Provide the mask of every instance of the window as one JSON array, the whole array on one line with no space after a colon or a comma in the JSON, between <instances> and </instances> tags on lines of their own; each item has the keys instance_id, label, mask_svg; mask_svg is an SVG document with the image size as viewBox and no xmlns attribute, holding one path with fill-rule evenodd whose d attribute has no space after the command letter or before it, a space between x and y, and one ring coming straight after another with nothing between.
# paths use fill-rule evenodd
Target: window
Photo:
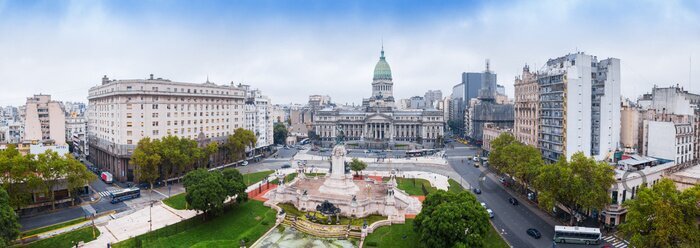
<instances>
[{"instance_id":1,"label":"window","mask_svg":"<svg viewBox=\"0 0 700 248\"><path fill-rule=\"evenodd\" d=\"M127 144L131 145L132 144L132 140L127 140Z\"/></svg>"},{"instance_id":2,"label":"window","mask_svg":"<svg viewBox=\"0 0 700 248\"><path fill-rule=\"evenodd\" d=\"M132 130L131 132L130 130L126 132L127 134L127 136L132 136Z\"/></svg>"},{"instance_id":3,"label":"window","mask_svg":"<svg viewBox=\"0 0 700 248\"><path fill-rule=\"evenodd\" d=\"M132 125L132 122L127 122L126 126L127 124L127 127L132 127L133 123Z\"/></svg>"},{"instance_id":4,"label":"window","mask_svg":"<svg viewBox=\"0 0 700 248\"><path fill-rule=\"evenodd\" d=\"M152 133L154 135L158 135L159 133L159 131L157 130L153 130Z\"/></svg>"}]
</instances>

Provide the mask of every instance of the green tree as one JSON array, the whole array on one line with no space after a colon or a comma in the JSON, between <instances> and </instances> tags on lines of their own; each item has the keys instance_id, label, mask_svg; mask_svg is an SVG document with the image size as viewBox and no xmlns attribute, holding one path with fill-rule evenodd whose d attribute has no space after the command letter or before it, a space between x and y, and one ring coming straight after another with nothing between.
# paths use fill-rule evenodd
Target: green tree
<instances>
[{"instance_id":1,"label":"green tree","mask_svg":"<svg viewBox=\"0 0 700 248\"><path fill-rule=\"evenodd\" d=\"M185 175L183 184L187 192L186 201L191 208L197 211L202 211L206 215L211 214L216 215L220 213L223 208L223 205L227 195L224 178L220 171L209 172L205 169L201 169L193 170Z\"/></svg>"},{"instance_id":2,"label":"green tree","mask_svg":"<svg viewBox=\"0 0 700 248\"><path fill-rule=\"evenodd\" d=\"M244 159L245 157L246 148L254 148L256 143L257 143L257 139L255 135L252 131L241 128L239 128L234 131L234 134L229 136L227 139L225 146L234 162Z\"/></svg>"},{"instance_id":3,"label":"green tree","mask_svg":"<svg viewBox=\"0 0 700 248\"><path fill-rule=\"evenodd\" d=\"M281 122L278 122L274 124L273 133L274 139L274 143L279 145L283 145L286 143L286 139L288 135L288 130L285 125Z\"/></svg>"},{"instance_id":4,"label":"green tree","mask_svg":"<svg viewBox=\"0 0 700 248\"><path fill-rule=\"evenodd\" d=\"M0 150L0 185L6 190L9 195L10 206L14 209L19 209L31 202L31 194L33 189L37 188L41 181L36 172L36 162L33 155L21 155L14 145L10 144L5 150ZM14 183L16 182L24 182L22 183Z\"/></svg>"},{"instance_id":5,"label":"green tree","mask_svg":"<svg viewBox=\"0 0 700 248\"><path fill-rule=\"evenodd\" d=\"M351 162L349 164L351 170L354 171L355 171L356 175L359 175L359 172L367 168L367 163L366 163L362 161L357 158L352 158Z\"/></svg>"},{"instance_id":6,"label":"green tree","mask_svg":"<svg viewBox=\"0 0 700 248\"><path fill-rule=\"evenodd\" d=\"M455 193L439 190L428 195L426 199L423 203L422 211L416 216L414 223L414 228L418 234L422 243L426 247L483 247L484 239L489 230L489 223L488 216L484 208L478 202L475 196L467 192Z\"/></svg>"},{"instance_id":7,"label":"green tree","mask_svg":"<svg viewBox=\"0 0 700 248\"><path fill-rule=\"evenodd\" d=\"M55 193L54 189L61 184L61 181L67 173L68 167L67 162L61 159L60 155L52 150L48 150L43 153L38 155L37 164L37 172L40 176L42 180L41 186L41 190L48 195L51 202L52 209L55 209Z\"/></svg>"},{"instance_id":8,"label":"green tree","mask_svg":"<svg viewBox=\"0 0 700 248\"><path fill-rule=\"evenodd\" d=\"M187 138L169 135L161 139L156 149L161 159L161 170L163 170L166 178L170 179L179 173L183 173L191 169L194 163L201 157L199 148L196 141Z\"/></svg>"},{"instance_id":9,"label":"green tree","mask_svg":"<svg viewBox=\"0 0 700 248\"><path fill-rule=\"evenodd\" d=\"M0 247L4 247L8 246L18 237L19 233L20 225L16 214L11 205L10 207L10 201L8 193L2 188L0 188Z\"/></svg>"},{"instance_id":10,"label":"green tree","mask_svg":"<svg viewBox=\"0 0 700 248\"><path fill-rule=\"evenodd\" d=\"M517 142L511 134L507 133L503 133L491 142L491 149L489 153L489 163L490 167L501 173L511 173L512 165L514 160L512 155L509 150L509 149L513 151L514 147L508 147L512 144Z\"/></svg>"},{"instance_id":11,"label":"green tree","mask_svg":"<svg viewBox=\"0 0 700 248\"><path fill-rule=\"evenodd\" d=\"M515 142L508 145L505 150L512 155L512 158L507 160L509 165L507 171L521 182L526 190L528 187L537 176L544 163L540 152L537 148L523 144L519 142Z\"/></svg>"},{"instance_id":12,"label":"green tree","mask_svg":"<svg viewBox=\"0 0 700 248\"><path fill-rule=\"evenodd\" d=\"M138 142L137 146L132 155L131 160L136 166L136 173L138 181L148 182L151 190L152 190L154 182L160 177L160 166L162 161L160 155L158 154L159 144L160 141L156 139L152 140L148 137L142 139Z\"/></svg>"},{"instance_id":13,"label":"green tree","mask_svg":"<svg viewBox=\"0 0 700 248\"><path fill-rule=\"evenodd\" d=\"M248 200L248 194L244 191L248 188L244 182L244 178L242 174L236 169L232 168L228 168L221 171L224 179L226 192L227 192L227 196L232 197L236 197L237 202L242 202Z\"/></svg>"},{"instance_id":14,"label":"green tree","mask_svg":"<svg viewBox=\"0 0 700 248\"><path fill-rule=\"evenodd\" d=\"M564 156L554 164L543 166L535 180L535 185L539 193L539 197L540 203L545 209L550 210L554 207L556 203L560 203L570 214L579 213L583 210L592 209L601 209L610 202L610 195L608 192L612 185L615 181L613 168L604 162L597 162L592 158L586 157L582 152L578 152L572 155L571 161L567 161ZM570 225L574 225L576 219L572 217L570 221Z\"/></svg>"},{"instance_id":15,"label":"green tree","mask_svg":"<svg viewBox=\"0 0 700 248\"><path fill-rule=\"evenodd\" d=\"M622 204L628 211L624 222L619 227L621 232L630 238L630 247L700 247L700 231L696 222L700 212L700 185L680 192L676 189L674 182L668 179L663 179L650 188L644 186L638 190L635 198L626 201Z\"/></svg>"}]
</instances>

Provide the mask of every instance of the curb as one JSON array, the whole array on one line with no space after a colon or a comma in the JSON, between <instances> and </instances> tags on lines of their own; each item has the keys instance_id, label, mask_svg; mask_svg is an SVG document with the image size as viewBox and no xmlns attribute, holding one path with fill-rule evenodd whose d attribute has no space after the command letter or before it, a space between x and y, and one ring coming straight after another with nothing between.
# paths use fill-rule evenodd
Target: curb
<instances>
[{"instance_id":1,"label":"curb","mask_svg":"<svg viewBox=\"0 0 700 248\"><path fill-rule=\"evenodd\" d=\"M491 226L506 244L510 247L515 247L511 245L507 238L504 237L502 233L498 231L498 230L494 224L490 219L489 222Z\"/></svg>"}]
</instances>

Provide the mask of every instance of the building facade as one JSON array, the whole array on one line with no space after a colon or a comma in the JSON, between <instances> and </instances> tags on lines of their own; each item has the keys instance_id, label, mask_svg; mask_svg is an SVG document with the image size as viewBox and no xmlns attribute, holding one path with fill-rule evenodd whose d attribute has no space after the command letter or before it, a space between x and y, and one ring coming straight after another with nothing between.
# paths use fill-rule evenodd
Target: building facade
<instances>
[{"instance_id":1,"label":"building facade","mask_svg":"<svg viewBox=\"0 0 700 248\"><path fill-rule=\"evenodd\" d=\"M483 143L483 128L486 123L491 123L501 128L505 128L512 129L514 124L514 108L513 104L504 104L500 103L496 100L499 96L498 87L496 80L496 74L491 71L488 59L486 65L486 69L482 74L481 87L476 99L471 99L465 112L464 135L475 144L480 145Z\"/></svg>"},{"instance_id":2,"label":"building facade","mask_svg":"<svg viewBox=\"0 0 700 248\"><path fill-rule=\"evenodd\" d=\"M160 78L154 78L152 74L149 79L113 80L103 77L101 85L89 88L88 126L89 160L101 169L110 171L118 181L133 180L133 165L129 163L129 159L139 140L146 137L159 138L170 135L198 140L222 140L239 128L243 128L245 124L245 90L233 85L217 85L208 81L204 83L191 83L175 82Z\"/></svg>"},{"instance_id":3,"label":"building facade","mask_svg":"<svg viewBox=\"0 0 700 248\"><path fill-rule=\"evenodd\" d=\"M695 160L694 153L693 155L695 140L693 127L690 122L685 123L681 123L654 121L646 121L646 140L650 140L645 145L646 156L665 159L674 161L677 164L689 163Z\"/></svg>"},{"instance_id":4,"label":"building facade","mask_svg":"<svg viewBox=\"0 0 700 248\"><path fill-rule=\"evenodd\" d=\"M611 58L599 62L595 56L580 53L576 53L549 60L542 71L538 72L539 97L540 101L538 140L538 146L541 150L544 158L550 161L556 161L562 156L570 157L575 153L581 151L587 156L593 156L598 160L606 160L619 147L620 113L620 80L619 59Z\"/></svg>"},{"instance_id":5,"label":"building facade","mask_svg":"<svg viewBox=\"0 0 700 248\"><path fill-rule=\"evenodd\" d=\"M483 132L483 142L482 149L488 152L492 151L491 150L491 145L492 141L499 137L501 134L506 133L512 134L512 130L510 129L505 128L501 128L496 125L492 123L487 123L484 125Z\"/></svg>"},{"instance_id":6,"label":"building facade","mask_svg":"<svg viewBox=\"0 0 700 248\"><path fill-rule=\"evenodd\" d=\"M322 145L330 146L335 143L336 138L340 136L347 141L349 147L387 148L402 144L400 147L413 147L420 145L431 147L444 136L444 120L442 111L430 109L398 110L395 105L393 90L394 85L390 67L386 60L383 49L380 58L375 67L372 85L372 96L363 100L362 108L330 107L317 111L313 119L313 130L319 137Z\"/></svg>"},{"instance_id":7,"label":"building facade","mask_svg":"<svg viewBox=\"0 0 700 248\"><path fill-rule=\"evenodd\" d=\"M65 114L60 102L51 100L51 96L40 94L27 98L26 104L20 108L20 117L24 126L24 133L23 140L32 141L45 142L50 140L57 145L66 145L65 125L66 121Z\"/></svg>"},{"instance_id":8,"label":"building facade","mask_svg":"<svg viewBox=\"0 0 700 248\"><path fill-rule=\"evenodd\" d=\"M266 147L274 144L273 133L274 118L272 116L273 107L271 105L270 98L263 95L261 91L257 89L251 89L249 85L245 85L239 84L238 87L245 90L245 124L244 128L255 133L257 140L255 147L257 149Z\"/></svg>"},{"instance_id":9,"label":"building facade","mask_svg":"<svg viewBox=\"0 0 700 248\"><path fill-rule=\"evenodd\" d=\"M514 128L513 130L514 136L520 143L537 147L538 143L538 137L539 101L539 87L537 83L537 74L530 72L529 67L525 66L520 77L516 78L514 85L515 89L514 110Z\"/></svg>"}]
</instances>

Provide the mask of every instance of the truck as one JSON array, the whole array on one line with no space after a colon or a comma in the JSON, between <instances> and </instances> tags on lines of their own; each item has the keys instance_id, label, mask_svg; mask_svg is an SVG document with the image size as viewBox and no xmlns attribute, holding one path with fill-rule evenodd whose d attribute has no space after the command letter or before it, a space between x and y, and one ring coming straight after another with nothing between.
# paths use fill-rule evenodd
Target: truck
<instances>
[{"instance_id":1,"label":"truck","mask_svg":"<svg viewBox=\"0 0 700 248\"><path fill-rule=\"evenodd\" d=\"M102 172L100 176L100 177L104 182L109 184L113 183L113 177L111 173L107 172Z\"/></svg>"}]
</instances>

